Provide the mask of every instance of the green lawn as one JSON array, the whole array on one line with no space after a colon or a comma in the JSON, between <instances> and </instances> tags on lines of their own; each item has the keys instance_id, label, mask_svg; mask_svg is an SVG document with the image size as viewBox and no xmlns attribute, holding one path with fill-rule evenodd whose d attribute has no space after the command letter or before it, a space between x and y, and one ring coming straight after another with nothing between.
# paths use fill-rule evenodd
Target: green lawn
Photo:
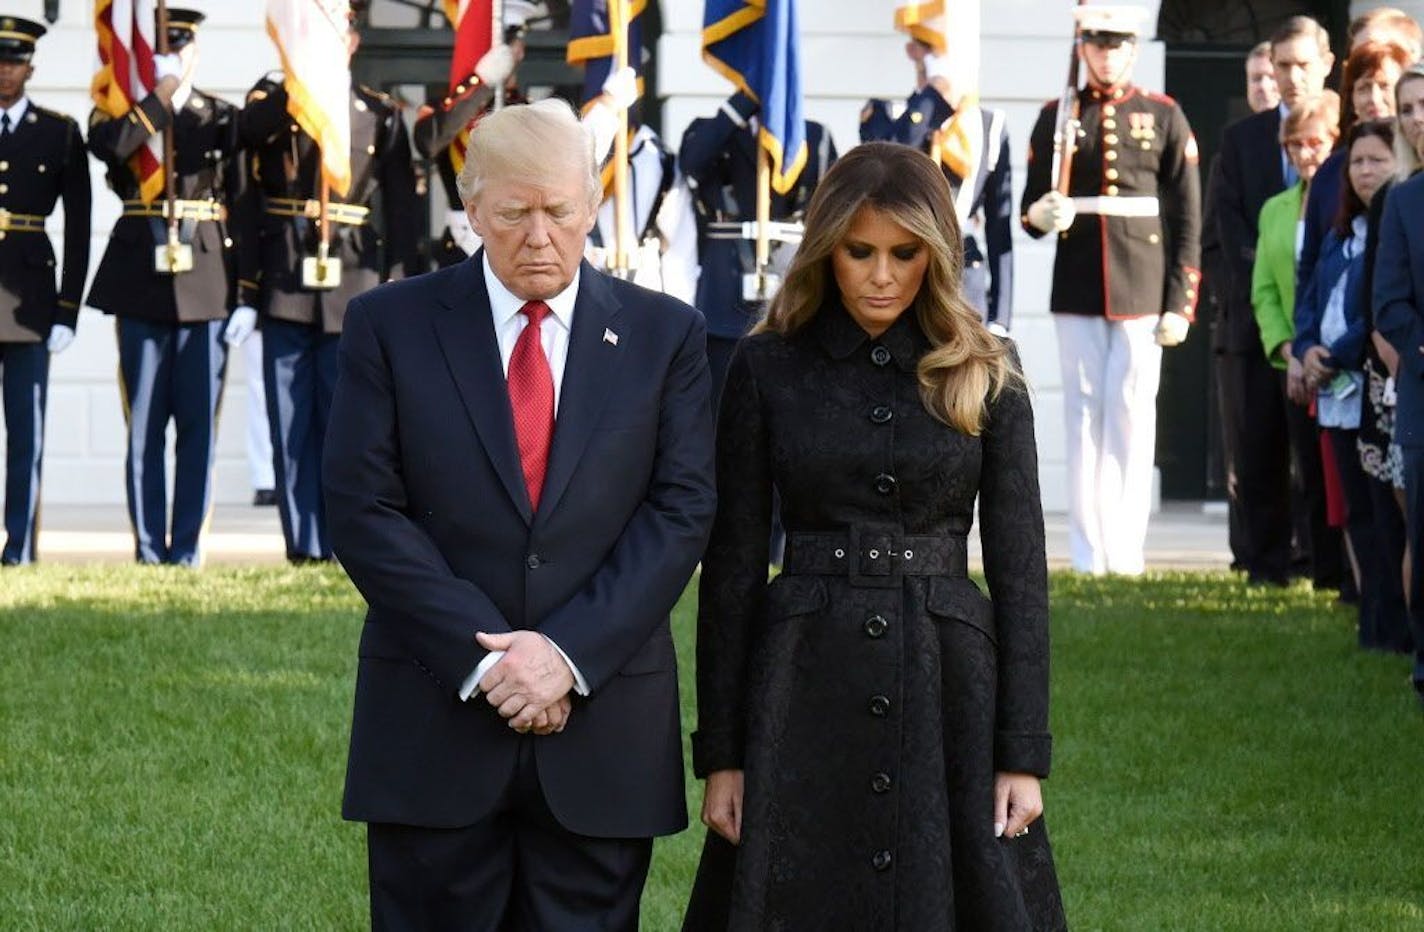
<instances>
[{"instance_id":1,"label":"green lawn","mask_svg":"<svg viewBox=\"0 0 1424 932\"><path fill-rule=\"evenodd\" d=\"M338 817L360 601L338 570L212 569L201 572L51 566L0 573L0 928L75 929L359 928L366 922L362 830ZM1424 721L1406 688L1407 663L1355 650L1350 615L1304 589L1252 591L1225 575L1167 574L1140 583L1054 578L1054 726L1058 749L1047 801L1070 921L1076 929L1424 929L1424 812ZM675 929L701 837L690 832L660 844L644 906L646 929ZM678 611L688 729L691 725L691 598Z\"/></svg>"}]
</instances>

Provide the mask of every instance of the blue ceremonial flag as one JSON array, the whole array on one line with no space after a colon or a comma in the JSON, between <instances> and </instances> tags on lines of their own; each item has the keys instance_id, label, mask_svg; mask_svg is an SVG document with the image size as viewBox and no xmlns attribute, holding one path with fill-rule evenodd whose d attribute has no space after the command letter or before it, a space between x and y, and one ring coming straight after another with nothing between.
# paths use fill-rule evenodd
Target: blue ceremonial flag
<instances>
[{"instance_id":1,"label":"blue ceremonial flag","mask_svg":"<svg viewBox=\"0 0 1424 932\"><path fill-rule=\"evenodd\" d=\"M571 64L585 64L585 77L582 101L585 107L602 92L603 85L614 67L614 38L610 27L609 0L573 0L570 12L570 31L565 60ZM649 0L621 0L628 19L627 32L628 64L637 71L640 96L643 88L643 54L640 18Z\"/></svg>"},{"instance_id":2,"label":"blue ceremonial flag","mask_svg":"<svg viewBox=\"0 0 1424 932\"><path fill-rule=\"evenodd\" d=\"M772 185L778 193L788 194L807 161L804 114L799 65L799 33L795 0L706 0L702 45L704 60L760 104L759 146L772 154Z\"/></svg>"}]
</instances>

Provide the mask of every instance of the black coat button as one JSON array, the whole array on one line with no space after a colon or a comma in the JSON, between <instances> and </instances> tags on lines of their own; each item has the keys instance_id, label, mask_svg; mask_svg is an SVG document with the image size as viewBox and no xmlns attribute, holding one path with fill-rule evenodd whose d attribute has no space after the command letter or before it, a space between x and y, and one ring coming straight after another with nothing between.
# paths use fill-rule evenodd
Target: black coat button
<instances>
[{"instance_id":1,"label":"black coat button","mask_svg":"<svg viewBox=\"0 0 1424 932\"><path fill-rule=\"evenodd\" d=\"M539 568L543 562L537 554L530 554L526 560L526 566L531 570Z\"/></svg>"},{"instance_id":2,"label":"black coat button","mask_svg":"<svg viewBox=\"0 0 1424 932\"><path fill-rule=\"evenodd\" d=\"M872 791L878 794L882 794L888 791L892 784L891 777L885 773L881 772L873 775L871 782Z\"/></svg>"},{"instance_id":3,"label":"black coat button","mask_svg":"<svg viewBox=\"0 0 1424 932\"><path fill-rule=\"evenodd\" d=\"M871 411L869 417L872 422L878 424L883 424L889 422L893 416L893 411L888 406L882 405L877 405Z\"/></svg>"},{"instance_id":4,"label":"black coat button","mask_svg":"<svg viewBox=\"0 0 1424 932\"><path fill-rule=\"evenodd\" d=\"M895 491L897 484L896 478L892 475L883 473L876 476L874 485L877 492L883 495L889 495Z\"/></svg>"},{"instance_id":5,"label":"black coat button","mask_svg":"<svg viewBox=\"0 0 1424 932\"><path fill-rule=\"evenodd\" d=\"M875 853L872 859L872 865L876 871L883 871L887 870L891 867L893 860L893 856L891 852L887 850L882 850Z\"/></svg>"},{"instance_id":6,"label":"black coat button","mask_svg":"<svg viewBox=\"0 0 1424 932\"><path fill-rule=\"evenodd\" d=\"M872 638L879 638L883 636L888 627L888 623L886 619L879 615L873 615L864 622L863 628L866 634Z\"/></svg>"},{"instance_id":7,"label":"black coat button","mask_svg":"<svg viewBox=\"0 0 1424 932\"><path fill-rule=\"evenodd\" d=\"M876 345L871 352L871 361L877 366L886 366L891 360L891 353L886 347Z\"/></svg>"},{"instance_id":8,"label":"black coat button","mask_svg":"<svg viewBox=\"0 0 1424 932\"><path fill-rule=\"evenodd\" d=\"M869 710L871 714L878 717L882 717L888 714L892 703L888 697L881 695L874 695L869 702Z\"/></svg>"}]
</instances>

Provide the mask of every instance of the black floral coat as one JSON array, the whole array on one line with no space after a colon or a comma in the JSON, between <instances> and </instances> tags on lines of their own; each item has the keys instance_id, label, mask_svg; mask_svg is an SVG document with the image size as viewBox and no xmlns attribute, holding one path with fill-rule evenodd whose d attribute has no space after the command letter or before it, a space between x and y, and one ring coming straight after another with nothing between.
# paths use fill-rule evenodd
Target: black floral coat
<instances>
[{"instance_id":1,"label":"black floral coat","mask_svg":"<svg viewBox=\"0 0 1424 932\"><path fill-rule=\"evenodd\" d=\"M992 403L982 436L969 437L932 418L920 400L915 366L930 344L910 313L873 341L834 301L790 339L768 333L743 340L732 363L718 423L719 510L702 574L698 638L699 729L692 738L697 775L723 769L745 770L745 807L740 848L709 832L684 928L754 930L1030 930L1062 928L1064 918L1044 822L1017 840L993 835L993 781L996 770L1048 774L1048 614L1045 552L1031 407L1025 389L1008 388ZM784 571L767 584L769 517L773 485L779 490L788 546ZM978 496L988 600L967 576L966 540Z\"/></svg>"}]
</instances>

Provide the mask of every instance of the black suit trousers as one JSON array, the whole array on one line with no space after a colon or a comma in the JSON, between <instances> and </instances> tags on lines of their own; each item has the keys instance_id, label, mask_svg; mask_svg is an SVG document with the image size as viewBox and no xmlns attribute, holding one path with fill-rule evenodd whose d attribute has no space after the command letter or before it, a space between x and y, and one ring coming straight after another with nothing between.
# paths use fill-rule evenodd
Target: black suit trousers
<instances>
[{"instance_id":1,"label":"black suit trousers","mask_svg":"<svg viewBox=\"0 0 1424 932\"><path fill-rule=\"evenodd\" d=\"M368 824L368 854L372 929L376 932L442 932L449 929L476 932L545 932L549 930L606 930L638 932L640 898L651 860L652 838L614 839L579 836L561 827L550 811L540 786L532 743L539 737L526 736L502 799L492 813L469 827L440 829L376 823Z\"/></svg>"},{"instance_id":2,"label":"black suit trousers","mask_svg":"<svg viewBox=\"0 0 1424 932\"><path fill-rule=\"evenodd\" d=\"M1235 556L1252 579L1285 582L1290 571L1291 543L1290 465L1285 404L1278 374L1260 352L1227 352L1217 356L1222 425L1226 449L1232 452L1227 461L1227 487L1230 504L1239 516L1241 550Z\"/></svg>"}]
</instances>

